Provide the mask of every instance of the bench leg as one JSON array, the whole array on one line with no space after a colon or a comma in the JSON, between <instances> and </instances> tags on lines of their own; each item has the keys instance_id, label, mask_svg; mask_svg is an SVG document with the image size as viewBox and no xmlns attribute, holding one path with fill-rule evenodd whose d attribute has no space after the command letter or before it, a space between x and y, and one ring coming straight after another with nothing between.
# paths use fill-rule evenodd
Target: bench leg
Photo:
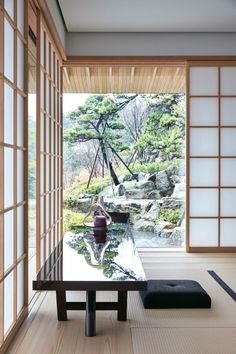
<instances>
[{"instance_id":1,"label":"bench leg","mask_svg":"<svg viewBox=\"0 0 236 354\"><path fill-rule=\"evenodd\" d=\"M126 321L127 319L127 291L118 291L118 305L117 320L120 321Z\"/></svg>"},{"instance_id":2,"label":"bench leg","mask_svg":"<svg viewBox=\"0 0 236 354\"><path fill-rule=\"evenodd\" d=\"M67 319L66 302L66 292L64 291L56 291L57 310L57 312L58 321L66 321Z\"/></svg>"},{"instance_id":3,"label":"bench leg","mask_svg":"<svg viewBox=\"0 0 236 354\"><path fill-rule=\"evenodd\" d=\"M85 331L85 335L89 337L92 337L96 335L96 291L86 291L86 316Z\"/></svg>"}]
</instances>

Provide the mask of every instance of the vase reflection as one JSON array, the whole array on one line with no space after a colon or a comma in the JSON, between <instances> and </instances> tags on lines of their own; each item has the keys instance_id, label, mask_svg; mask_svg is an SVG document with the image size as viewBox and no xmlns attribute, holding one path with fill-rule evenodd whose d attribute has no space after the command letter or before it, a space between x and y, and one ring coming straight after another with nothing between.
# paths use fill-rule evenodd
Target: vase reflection
<instances>
[{"instance_id":1,"label":"vase reflection","mask_svg":"<svg viewBox=\"0 0 236 354\"><path fill-rule=\"evenodd\" d=\"M106 250L110 243L110 239L105 235L107 234L100 235L100 237L94 237L94 233L93 232L86 233L84 237L84 241L90 254L91 260L91 264L97 266L101 265L103 264L104 256Z\"/></svg>"}]
</instances>

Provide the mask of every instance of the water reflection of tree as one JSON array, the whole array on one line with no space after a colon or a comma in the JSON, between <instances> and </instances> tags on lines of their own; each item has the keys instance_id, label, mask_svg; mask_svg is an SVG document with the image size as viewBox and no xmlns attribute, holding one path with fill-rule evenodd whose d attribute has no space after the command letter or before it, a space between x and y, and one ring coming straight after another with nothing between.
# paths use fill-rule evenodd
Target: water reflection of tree
<instances>
[{"instance_id":1,"label":"water reflection of tree","mask_svg":"<svg viewBox=\"0 0 236 354\"><path fill-rule=\"evenodd\" d=\"M81 227L74 227L70 230L75 233L69 242L68 240L68 245L72 248L78 252L76 253L83 255L85 259L89 266L94 267L98 269L103 269L103 274L108 278L114 278L114 275L117 273L119 280L125 280L130 279L137 280L135 273L131 270L125 268L118 264L114 260L118 253L118 247L122 240L125 236L125 232L127 228L127 224L112 224L108 230L108 235L110 242L105 252L104 259L102 264L98 266L91 263L91 256L87 248L84 238L85 233L92 230L87 228Z\"/></svg>"}]
</instances>

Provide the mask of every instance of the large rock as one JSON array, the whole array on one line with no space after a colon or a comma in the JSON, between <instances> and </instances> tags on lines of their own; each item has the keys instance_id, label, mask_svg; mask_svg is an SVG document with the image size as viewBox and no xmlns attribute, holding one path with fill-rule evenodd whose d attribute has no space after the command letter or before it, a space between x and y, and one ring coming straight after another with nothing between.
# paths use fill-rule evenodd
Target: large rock
<instances>
[{"instance_id":1,"label":"large rock","mask_svg":"<svg viewBox=\"0 0 236 354\"><path fill-rule=\"evenodd\" d=\"M158 217L159 213L159 205L156 203L154 203L151 207L149 211L146 213L144 215L143 219L147 221L150 221L155 222Z\"/></svg>"},{"instance_id":2,"label":"large rock","mask_svg":"<svg viewBox=\"0 0 236 354\"><path fill-rule=\"evenodd\" d=\"M158 191L152 191L148 193L147 196L148 199L156 200L160 200L161 198L160 192Z\"/></svg>"},{"instance_id":3,"label":"large rock","mask_svg":"<svg viewBox=\"0 0 236 354\"><path fill-rule=\"evenodd\" d=\"M138 214L142 214L147 207L150 203L150 200L146 200L142 199L141 200L131 199L127 199L122 197L116 198L112 197L114 198L104 198L104 202L106 211L109 212L124 212Z\"/></svg>"},{"instance_id":4,"label":"large rock","mask_svg":"<svg viewBox=\"0 0 236 354\"><path fill-rule=\"evenodd\" d=\"M165 239L170 239L172 235L173 230L171 229L163 229L158 235L158 237ZM168 242L169 244L169 241Z\"/></svg>"},{"instance_id":5,"label":"large rock","mask_svg":"<svg viewBox=\"0 0 236 354\"><path fill-rule=\"evenodd\" d=\"M149 176L150 175L143 172L139 172L138 176L138 180L139 182L144 181L146 181L148 178Z\"/></svg>"},{"instance_id":6,"label":"large rock","mask_svg":"<svg viewBox=\"0 0 236 354\"><path fill-rule=\"evenodd\" d=\"M155 201L150 201L152 200L148 201L147 205L146 203L145 205L142 209L143 213L145 213L149 212L151 208L152 208L155 203ZM158 206L159 208L159 205Z\"/></svg>"},{"instance_id":7,"label":"large rock","mask_svg":"<svg viewBox=\"0 0 236 354\"><path fill-rule=\"evenodd\" d=\"M157 225L156 223L154 230L157 235L160 236L163 230L173 230L174 226L172 223L165 221L160 221L160 223L159 221Z\"/></svg>"},{"instance_id":8,"label":"large rock","mask_svg":"<svg viewBox=\"0 0 236 354\"><path fill-rule=\"evenodd\" d=\"M183 200L170 197L166 197L162 198L162 206L163 208L167 208L172 209L172 210L181 208L184 204L184 201Z\"/></svg>"},{"instance_id":9,"label":"large rock","mask_svg":"<svg viewBox=\"0 0 236 354\"><path fill-rule=\"evenodd\" d=\"M132 213L130 214L130 218L131 224L135 225L133 224L136 224L142 217L142 215L140 214L136 214Z\"/></svg>"},{"instance_id":10,"label":"large rock","mask_svg":"<svg viewBox=\"0 0 236 354\"><path fill-rule=\"evenodd\" d=\"M171 197L174 198L180 199L184 200L185 199L186 191L186 187L185 178L181 178L180 183L176 183L175 186L173 193Z\"/></svg>"},{"instance_id":11,"label":"large rock","mask_svg":"<svg viewBox=\"0 0 236 354\"><path fill-rule=\"evenodd\" d=\"M156 181L156 174L152 174L148 177L148 181L151 181L155 183Z\"/></svg>"},{"instance_id":12,"label":"large rock","mask_svg":"<svg viewBox=\"0 0 236 354\"><path fill-rule=\"evenodd\" d=\"M170 180L173 185L174 183L174 185L181 182L180 177L176 175L173 175L169 177Z\"/></svg>"},{"instance_id":13,"label":"large rock","mask_svg":"<svg viewBox=\"0 0 236 354\"><path fill-rule=\"evenodd\" d=\"M169 179L167 174L165 171L161 171L156 174L156 180L155 182L157 190L160 192L161 196L171 195L174 187L170 180Z\"/></svg>"},{"instance_id":14,"label":"large rock","mask_svg":"<svg viewBox=\"0 0 236 354\"><path fill-rule=\"evenodd\" d=\"M142 219L141 219L137 221L133 226L134 229L138 231L143 231L154 232L154 228L155 226L154 222L148 221L146 221Z\"/></svg>"},{"instance_id":15,"label":"large rock","mask_svg":"<svg viewBox=\"0 0 236 354\"><path fill-rule=\"evenodd\" d=\"M144 189L145 191L149 191L155 189L155 185L154 182L150 181L140 181L139 183L138 181L136 185L138 189Z\"/></svg>"},{"instance_id":16,"label":"large rock","mask_svg":"<svg viewBox=\"0 0 236 354\"><path fill-rule=\"evenodd\" d=\"M171 235L170 240L170 244L172 245L181 247L184 246L185 242L185 228L183 227L175 227Z\"/></svg>"},{"instance_id":17,"label":"large rock","mask_svg":"<svg viewBox=\"0 0 236 354\"><path fill-rule=\"evenodd\" d=\"M169 166L166 170L166 174L167 172L168 177L170 177L174 175L179 175L179 167L175 165L171 165L173 166Z\"/></svg>"},{"instance_id":18,"label":"large rock","mask_svg":"<svg viewBox=\"0 0 236 354\"><path fill-rule=\"evenodd\" d=\"M139 213L141 209L141 205L133 203L125 203L114 201L116 202L112 201L109 202L105 201L105 207L107 212L126 213Z\"/></svg>"},{"instance_id":19,"label":"large rock","mask_svg":"<svg viewBox=\"0 0 236 354\"><path fill-rule=\"evenodd\" d=\"M123 182L127 181L131 181L138 180L139 177L139 173L138 172L134 172L134 173L129 175L125 175L123 179Z\"/></svg>"},{"instance_id":20,"label":"large rock","mask_svg":"<svg viewBox=\"0 0 236 354\"><path fill-rule=\"evenodd\" d=\"M145 191L141 189L128 189L130 190L126 190L125 196L127 197L125 198L141 199L144 199L145 195Z\"/></svg>"},{"instance_id":21,"label":"large rock","mask_svg":"<svg viewBox=\"0 0 236 354\"><path fill-rule=\"evenodd\" d=\"M135 180L131 181L126 181L122 184L125 186L126 190L133 189L137 188L136 187L136 185L137 181L133 181Z\"/></svg>"},{"instance_id":22,"label":"large rock","mask_svg":"<svg viewBox=\"0 0 236 354\"><path fill-rule=\"evenodd\" d=\"M117 196L124 196L126 191L126 188L125 187L122 183L120 184L116 186L115 185L114 191L114 195Z\"/></svg>"},{"instance_id":23,"label":"large rock","mask_svg":"<svg viewBox=\"0 0 236 354\"><path fill-rule=\"evenodd\" d=\"M137 173L133 173L133 175L129 174L130 175L123 174L118 177L119 182L122 183L126 182L135 181L135 180L137 181L139 177L139 174Z\"/></svg>"}]
</instances>

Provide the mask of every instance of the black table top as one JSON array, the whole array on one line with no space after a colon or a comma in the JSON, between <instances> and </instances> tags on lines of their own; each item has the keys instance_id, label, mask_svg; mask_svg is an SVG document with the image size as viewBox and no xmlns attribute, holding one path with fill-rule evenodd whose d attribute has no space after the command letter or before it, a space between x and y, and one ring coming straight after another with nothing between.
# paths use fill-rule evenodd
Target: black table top
<instances>
[{"instance_id":1,"label":"black table top","mask_svg":"<svg viewBox=\"0 0 236 354\"><path fill-rule=\"evenodd\" d=\"M102 243L97 243L92 229L78 229L73 233L67 233L53 253L44 264L33 283L33 290L132 290L141 290L146 289L146 280L142 265L139 256L135 247L134 240L128 224L122 223L112 223L108 229L106 241Z\"/></svg>"}]
</instances>

